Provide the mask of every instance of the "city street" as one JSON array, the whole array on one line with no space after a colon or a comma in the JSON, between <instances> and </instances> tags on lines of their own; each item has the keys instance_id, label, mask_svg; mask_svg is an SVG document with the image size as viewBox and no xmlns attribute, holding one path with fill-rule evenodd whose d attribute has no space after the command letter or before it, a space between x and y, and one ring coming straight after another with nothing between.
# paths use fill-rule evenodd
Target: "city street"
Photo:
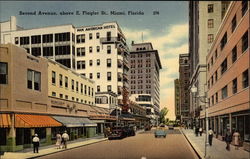
<instances>
[{"instance_id":1,"label":"city street","mask_svg":"<svg viewBox=\"0 0 250 159\"><path fill-rule=\"evenodd\" d=\"M164 159L168 158L175 159L197 159L197 156L188 143L183 135L177 130L168 130L168 134L166 138L155 138L153 132L155 131L153 130L141 133L133 137L128 137L121 140L109 140L102 142L94 144L73 149L41 157L38 159L66 159L70 158L73 159L77 158L96 159Z\"/></svg>"}]
</instances>

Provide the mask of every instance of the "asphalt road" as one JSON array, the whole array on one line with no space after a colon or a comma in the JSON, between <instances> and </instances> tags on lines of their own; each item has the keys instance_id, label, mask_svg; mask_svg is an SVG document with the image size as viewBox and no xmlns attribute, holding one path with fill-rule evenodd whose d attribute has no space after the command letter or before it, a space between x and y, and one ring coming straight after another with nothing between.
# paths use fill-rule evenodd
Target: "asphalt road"
<instances>
[{"instance_id":1,"label":"asphalt road","mask_svg":"<svg viewBox=\"0 0 250 159\"><path fill-rule=\"evenodd\" d=\"M188 143L183 135L177 130L168 130L167 138L154 138L154 130L150 131L141 133L136 135L132 137L128 137L121 140L110 140L94 144L73 149L53 154L41 157L38 159L199 159L195 153Z\"/></svg>"}]
</instances>

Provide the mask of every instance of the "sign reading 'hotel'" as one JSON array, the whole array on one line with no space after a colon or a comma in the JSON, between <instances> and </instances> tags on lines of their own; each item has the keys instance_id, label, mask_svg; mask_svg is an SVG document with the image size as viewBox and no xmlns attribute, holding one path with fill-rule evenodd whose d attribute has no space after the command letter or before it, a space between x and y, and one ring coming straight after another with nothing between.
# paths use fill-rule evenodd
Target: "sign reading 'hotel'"
<instances>
[{"instance_id":1,"label":"sign reading 'hotel'","mask_svg":"<svg viewBox=\"0 0 250 159\"><path fill-rule=\"evenodd\" d=\"M115 28L115 25L108 25L106 26L99 26L93 27L83 28L77 29L77 32L88 31L99 30L106 29Z\"/></svg>"}]
</instances>

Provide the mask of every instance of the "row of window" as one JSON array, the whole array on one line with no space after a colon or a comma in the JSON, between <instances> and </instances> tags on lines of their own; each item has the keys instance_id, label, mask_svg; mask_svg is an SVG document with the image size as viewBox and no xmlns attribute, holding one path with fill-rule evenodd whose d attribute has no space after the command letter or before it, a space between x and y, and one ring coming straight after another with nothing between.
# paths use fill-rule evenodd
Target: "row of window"
<instances>
[{"instance_id":1,"label":"row of window","mask_svg":"<svg viewBox=\"0 0 250 159\"><path fill-rule=\"evenodd\" d=\"M143 53L139 54L135 55L137 54L131 54L130 57L132 58L136 58L136 56L139 57L144 57L144 56L146 57L150 57L152 55L149 53Z\"/></svg>"},{"instance_id":2,"label":"row of window","mask_svg":"<svg viewBox=\"0 0 250 159\"><path fill-rule=\"evenodd\" d=\"M248 47L248 31L242 36L241 40L242 38L242 52L244 52ZM237 25L237 20L236 13L235 15L231 21L231 32L232 34L235 30ZM223 38L221 40L220 45L221 51L224 48L227 42L227 32L225 32ZM242 17L243 17L248 9L248 5L247 3L249 2L245 1L242 1ZM211 58L209 63L211 63L211 67L213 65L213 61L216 61L212 59L214 58L213 56L215 56L215 58L216 60L218 56L217 48L214 54ZM209 40L212 41L213 39L213 35L209 35L208 42ZM208 65L208 71L209 69L209 64Z\"/></svg>"},{"instance_id":3,"label":"row of window","mask_svg":"<svg viewBox=\"0 0 250 159\"><path fill-rule=\"evenodd\" d=\"M85 43L86 39L86 35L84 34L80 34L76 36L76 40L78 40L75 42L80 43ZM88 39L91 40L94 38L93 33L89 33L88 35ZM98 31L95 35L96 40L97 39L100 39L100 34ZM107 32L106 34L107 38L111 38L111 32Z\"/></svg>"},{"instance_id":4,"label":"row of window","mask_svg":"<svg viewBox=\"0 0 250 159\"><path fill-rule=\"evenodd\" d=\"M87 103L87 100L80 99L79 101L79 98L72 97L71 100L74 101L83 103L88 104L92 104L93 106L93 102L88 101ZM62 100L63 99L70 100L68 95L64 95L60 93L59 96ZM56 92L52 92L51 96L52 95L54 97L56 97L56 95L57 97Z\"/></svg>"},{"instance_id":5,"label":"row of window","mask_svg":"<svg viewBox=\"0 0 250 159\"><path fill-rule=\"evenodd\" d=\"M81 60L83 61L77 61L77 69L85 69L86 68L86 64L85 60ZM112 61L109 57L109 59L106 59L106 63L107 67L112 67ZM96 65L99 66L100 66L101 61L99 60L101 59L97 59L96 61ZM93 66L93 60L89 60L89 66Z\"/></svg>"},{"instance_id":6,"label":"row of window","mask_svg":"<svg viewBox=\"0 0 250 159\"><path fill-rule=\"evenodd\" d=\"M131 79L143 79L143 75L137 75L139 76L131 75ZM151 78L151 75L150 74L146 74L145 77L146 78Z\"/></svg>"},{"instance_id":7,"label":"row of window","mask_svg":"<svg viewBox=\"0 0 250 159\"><path fill-rule=\"evenodd\" d=\"M77 48L77 56L85 56L86 54L86 48L84 47L80 47L82 48ZM109 45L107 45L107 54L111 54L111 46ZM93 48L91 45L89 48L89 53L93 53ZM96 46L96 52L99 53L100 51L100 46Z\"/></svg>"},{"instance_id":8,"label":"row of window","mask_svg":"<svg viewBox=\"0 0 250 159\"><path fill-rule=\"evenodd\" d=\"M147 67L151 67L151 64L150 63L146 63L144 67L143 64L139 64L138 63L137 68ZM136 68L136 65L135 64L131 64L131 68Z\"/></svg>"},{"instance_id":9,"label":"row of window","mask_svg":"<svg viewBox=\"0 0 250 159\"><path fill-rule=\"evenodd\" d=\"M246 50L248 46L248 31L246 31L246 32L242 37L242 52L243 54ZM231 53L231 57L232 65L237 59L238 55L237 50L238 50L237 45L232 49ZM228 68L228 57L226 57L223 62L222 62L220 66L221 70L221 76ZM210 86L210 81L212 86L218 79L218 73L217 69L211 77L212 78L208 80L208 89ZM208 66L208 72L212 66L215 62L213 56L212 56L209 63L208 62L207 68ZM216 52L217 54L217 51Z\"/></svg>"},{"instance_id":10,"label":"row of window","mask_svg":"<svg viewBox=\"0 0 250 159\"><path fill-rule=\"evenodd\" d=\"M151 94L151 90L146 90L145 92L141 91L131 91L131 94Z\"/></svg>"},{"instance_id":11,"label":"row of window","mask_svg":"<svg viewBox=\"0 0 250 159\"><path fill-rule=\"evenodd\" d=\"M248 87L249 87L249 71L248 69L246 70L242 73L242 89L244 89ZM232 90L232 94L234 94L238 92L238 79L236 78L232 80L232 86L231 84L232 89L230 90ZM218 103L218 92L215 93L215 94L210 97L212 98L209 98L209 105L213 105L217 103ZM228 85L227 85L221 89L221 99L224 99L228 97Z\"/></svg>"},{"instance_id":12,"label":"row of window","mask_svg":"<svg viewBox=\"0 0 250 159\"><path fill-rule=\"evenodd\" d=\"M107 72L107 81L111 81L112 79L112 73L111 72ZM97 79L100 79L101 75L99 71L97 74ZM92 79L93 79L93 73L89 73L89 78ZM80 74L85 77L86 77L86 74L84 73Z\"/></svg>"},{"instance_id":13,"label":"row of window","mask_svg":"<svg viewBox=\"0 0 250 159\"><path fill-rule=\"evenodd\" d=\"M83 89L85 95L89 94L88 95L93 97L94 95L94 91L92 87L91 89L91 87L78 82L73 79L71 79L71 90L74 91L79 92L79 85L80 87L80 93L83 94ZM62 74L59 74L59 86L62 87L64 86L67 90L69 86L69 78L66 76L64 76L64 79ZM52 71L52 84L55 85L56 85L56 72Z\"/></svg>"},{"instance_id":14,"label":"row of window","mask_svg":"<svg viewBox=\"0 0 250 159\"><path fill-rule=\"evenodd\" d=\"M139 84L144 83L143 80L138 80L137 83ZM136 84L136 80L131 80L131 84ZM151 83L151 80L146 80L145 83Z\"/></svg>"},{"instance_id":15,"label":"row of window","mask_svg":"<svg viewBox=\"0 0 250 159\"><path fill-rule=\"evenodd\" d=\"M112 91L112 86L111 85L107 85L107 91L110 92ZM101 92L101 90L100 85L97 85L97 92Z\"/></svg>"},{"instance_id":16,"label":"row of window","mask_svg":"<svg viewBox=\"0 0 250 159\"><path fill-rule=\"evenodd\" d=\"M143 85L135 85L131 85L131 89L136 89L136 86L137 86L138 89L143 89ZM151 87L151 85L146 85L145 87L146 89L150 89ZM139 82L138 84L140 84Z\"/></svg>"}]
</instances>

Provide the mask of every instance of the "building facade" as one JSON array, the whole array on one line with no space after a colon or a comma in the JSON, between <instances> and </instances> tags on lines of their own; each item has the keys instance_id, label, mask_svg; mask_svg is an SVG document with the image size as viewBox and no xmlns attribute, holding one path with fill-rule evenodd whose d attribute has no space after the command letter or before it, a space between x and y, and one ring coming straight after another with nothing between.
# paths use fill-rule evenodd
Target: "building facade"
<instances>
[{"instance_id":1,"label":"building facade","mask_svg":"<svg viewBox=\"0 0 250 159\"><path fill-rule=\"evenodd\" d=\"M249 82L250 84L249 55L250 51L249 46L250 44L249 39L250 35L249 22L249 1L233 1L230 5L228 10L219 28L214 41L207 56L207 78L208 90L207 95L208 101L208 107L209 125L221 140L225 135L228 128L232 132L238 130L244 143L243 144L245 149L249 150L250 136L250 119ZM205 112L204 109L201 113L201 119L202 117L204 120Z\"/></svg>"},{"instance_id":2,"label":"building facade","mask_svg":"<svg viewBox=\"0 0 250 159\"><path fill-rule=\"evenodd\" d=\"M159 115L160 103L160 69L163 69L162 68L159 56L158 51L153 49L153 47L151 43L137 43L139 44L132 43L130 54L129 63L130 69L129 73L130 89L130 93L131 95L138 94L139 96L145 94L152 97L150 97L150 102L152 102L151 108L153 108L153 112L155 115Z\"/></svg>"},{"instance_id":3,"label":"building facade","mask_svg":"<svg viewBox=\"0 0 250 159\"><path fill-rule=\"evenodd\" d=\"M179 79L175 79L174 81L175 89L175 112L176 120L180 121L181 120L181 116L180 103L180 84Z\"/></svg>"},{"instance_id":4,"label":"building facade","mask_svg":"<svg viewBox=\"0 0 250 159\"><path fill-rule=\"evenodd\" d=\"M228 1L190 1L189 4L189 43L190 65L191 70L190 79L190 84L189 91L193 87L197 87L197 91L196 95L190 92L190 114L192 118L192 122L194 125L198 124L199 112L202 109L204 109L204 105L196 96L205 96L206 86L206 56L211 45L214 40L217 31L224 16L230 2Z\"/></svg>"},{"instance_id":5,"label":"building facade","mask_svg":"<svg viewBox=\"0 0 250 159\"><path fill-rule=\"evenodd\" d=\"M129 68L128 63L128 59L129 51L126 43L126 39L119 26L116 22L104 23L100 25L81 27L76 27L72 25L66 25L52 26L30 29L24 29L16 25L16 17L11 17L10 21L5 22L1 22L1 43L4 44L11 43L24 48L31 54L35 56L42 56L62 64L67 67L88 78L95 81L96 85L93 92L112 92L116 94L119 99L122 99L122 92L124 88L128 91L128 72Z\"/></svg>"},{"instance_id":6,"label":"building facade","mask_svg":"<svg viewBox=\"0 0 250 159\"><path fill-rule=\"evenodd\" d=\"M190 110L190 100L189 91L188 86L189 88L190 70L190 59L189 54L180 54L179 57L179 93L180 91L179 98L181 122L186 124L187 125L191 124L190 121L190 114L189 116Z\"/></svg>"}]
</instances>

